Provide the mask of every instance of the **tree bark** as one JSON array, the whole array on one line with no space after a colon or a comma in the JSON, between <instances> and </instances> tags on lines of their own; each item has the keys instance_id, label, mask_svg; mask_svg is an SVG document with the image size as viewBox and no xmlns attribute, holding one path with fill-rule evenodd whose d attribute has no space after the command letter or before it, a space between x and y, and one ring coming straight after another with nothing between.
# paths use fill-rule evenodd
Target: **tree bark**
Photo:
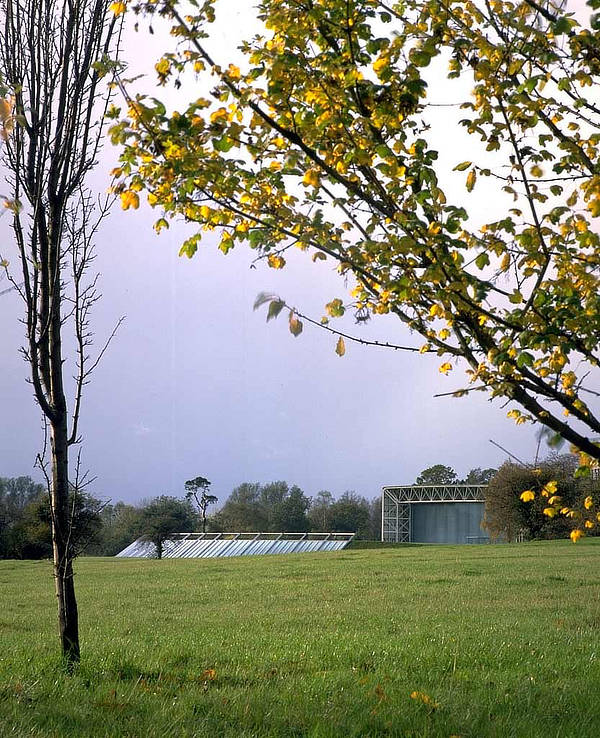
<instances>
[{"instance_id":1,"label":"tree bark","mask_svg":"<svg viewBox=\"0 0 600 738\"><path fill-rule=\"evenodd\" d=\"M73 576L73 555L70 538L71 528L71 514L69 508L69 501L67 425L65 415L62 420L51 424L52 471L51 492L53 559L55 586L58 608L58 624L62 653L68 665L72 665L78 662L80 658L78 615Z\"/></svg>"}]
</instances>

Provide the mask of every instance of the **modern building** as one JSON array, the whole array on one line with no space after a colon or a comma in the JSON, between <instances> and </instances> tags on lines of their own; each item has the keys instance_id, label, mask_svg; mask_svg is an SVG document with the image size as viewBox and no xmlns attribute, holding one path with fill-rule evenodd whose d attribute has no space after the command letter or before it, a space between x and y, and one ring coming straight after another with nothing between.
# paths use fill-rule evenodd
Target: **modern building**
<instances>
[{"instance_id":1,"label":"modern building","mask_svg":"<svg viewBox=\"0 0 600 738\"><path fill-rule=\"evenodd\" d=\"M382 490L382 542L428 543L489 543L489 536L482 528L484 512L484 495L487 485L439 485L431 486L410 485L406 486L385 486Z\"/></svg>"}]
</instances>

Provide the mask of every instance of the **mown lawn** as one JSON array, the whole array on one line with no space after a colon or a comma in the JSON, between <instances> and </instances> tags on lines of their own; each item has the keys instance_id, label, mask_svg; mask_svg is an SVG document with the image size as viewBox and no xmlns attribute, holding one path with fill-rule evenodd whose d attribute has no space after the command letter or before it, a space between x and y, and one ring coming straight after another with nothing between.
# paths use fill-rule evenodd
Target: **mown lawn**
<instances>
[{"instance_id":1,"label":"mown lawn","mask_svg":"<svg viewBox=\"0 0 600 738\"><path fill-rule=\"evenodd\" d=\"M0 562L0 736L162 736L260 737L433 736L597 737L600 733L600 541L585 540L575 545L566 542L489 546L391 548L320 554L203 560L148 560L80 559L76 567L84 661L73 677L62 672L58 659L51 575L49 562ZM410 698L415 691L427 697Z\"/></svg>"}]
</instances>

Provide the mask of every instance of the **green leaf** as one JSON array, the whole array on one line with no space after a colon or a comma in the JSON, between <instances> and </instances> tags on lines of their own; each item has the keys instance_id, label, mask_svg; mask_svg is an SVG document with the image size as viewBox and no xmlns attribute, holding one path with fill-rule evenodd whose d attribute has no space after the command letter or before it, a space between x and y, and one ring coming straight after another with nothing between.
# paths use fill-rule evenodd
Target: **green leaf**
<instances>
[{"instance_id":1,"label":"green leaf","mask_svg":"<svg viewBox=\"0 0 600 738\"><path fill-rule=\"evenodd\" d=\"M453 171L463 171L467 169L471 166L472 162L470 161L464 161L454 167Z\"/></svg>"},{"instance_id":2,"label":"green leaf","mask_svg":"<svg viewBox=\"0 0 600 738\"><path fill-rule=\"evenodd\" d=\"M253 309L255 311L268 302L279 299L278 297L270 293L260 292L255 299Z\"/></svg>"},{"instance_id":3,"label":"green leaf","mask_svg":"<svg viewBox=\"0 0 600 738\"><path fill-rule=\"evenodd\" d=\"M184 255L191 259L195 254L197 250L199 242L201 238L201 234L194 234L194 235L185 240L180 249L179 253L180 257Z\"/></svg>"},{"instance_id":4,"label":"green leaf","mask_svg":"<svg viewBox=\"0 0 600 738\"><path fill-rule=\"evenodd\" d=\"M517 361L517 365L520 369L525 366L532 366L534 362L534 356L527 352L523 352L518 355Z\"/></svg>"},{"instance_id":5,"label":"green leaf","mask_svg":"<svg viewBox=\"0 0 600 738\"><path fill-rule=\"evenodd\" d=\"M476 257L475 262L476 266L480 269L482 269L487 266L488 266L490 262L488 254L486 252L482 252Z\"/></svg>"},{"instance_id":6,"label":"green leaf","mask_svg":"<svg viewBox=\"0 0 600 738\"><path fill-rule=\"evenodd\" d=\"M563 16L554 23L552 25L552 31L555 36L560 35L568 34L571 29L571 21L567 17Z\"/></svg>"},{"instance_id":7,"label":"green leaf","mask_svg":"<svg viewBox=\"0 0 600 738\"><path fill-rule=\"evenodd\" d=\"M223 152L227 152L235 145L235 141L227 136L224 136L218 139L212 139L213 147L216 151Z\"/></svg>"},{"instance_id":8,"label":"green leaf","mask_svg":"<svg viewBox=\"0 0 600 738\"><path fill-rule=\"evenodd\" d=\"M418 51L416 50L410 53L410 60L415 66L420 67L425 67L429 65L431 61L431 54L425 51Z\"/></svg>"},{"instance_id":9,"label":"green leaf","mask_svg":"<svg viewBox=\"0 0 600 738\"><path fill-rule=\"evenodd\" d=\"M267 323L272 319L276 318L284 307L284 302L279 299L273 299L269 304L267 316Z\"/></svg>"},{"instance_id":10,"label":"green leaf","mask_svg":"<svg viewBox=\"0 0 600 738\"><path fill-rule=\"evenodd\" d=\"M264 232L259 229L254 229L249 232L247 241L252 249L257 249L264 241Z\"/></svg>"},{"instance_id":11,"label":"green leaf","mask_svg":"<svg viewBox=\"0 0 600 738\"><path fill-rule=\"evenodd\" d=\"M514 304L519 304L523 302L523 296L520 291L516 290L509 296L509 301Z\"/></svg>"}]
</instances>

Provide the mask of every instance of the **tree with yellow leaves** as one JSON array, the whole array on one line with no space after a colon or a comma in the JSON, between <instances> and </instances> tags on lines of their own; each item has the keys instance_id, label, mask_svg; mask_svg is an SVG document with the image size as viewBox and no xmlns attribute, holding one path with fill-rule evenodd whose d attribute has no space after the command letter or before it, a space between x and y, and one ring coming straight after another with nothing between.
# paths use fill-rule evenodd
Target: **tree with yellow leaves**
<instances>
[{"instance_id":1,"label":"tree with yellow leaves","mask_svg":"<svg viewBox=\"0 0 600 738\"><path fill-rule=\"evenodd\" d=\"M537 464L526 465L512 461L505 462L490 481L485 490L485 508L484 525L492 537L512 541L522 537L529 539L567 538L577 526L577 521L555 509L558 503L569 511L584 512L584 501L591 491L593 483L590 479L575 478L574 473L577 467L577 459L571 454L553 455Z\"/></svg>"},{"instance_id":2,"label":"tree with yellow leaves","mask_svg":"<svg viewBox=\"0 0 600 738\"><path fill-rule=\"evenodd\" d=\"M220 5L211 0L195 3L195 15L186 15L176 0L146 4L145 9L170 17L179 46L155 64L160 84L175 83L188 71L212 81L212 97L196 97L184 109L169 114L158 100L131 96L127 118L115 114L113 137L124 145L119 170L123 198L146 189L149 203L162 211L157 231L178 215L198 224L198 231L182 245L181 254L193 256L204 233L217 231L223 253L244 242L279 269L285 266L285 252L293 246L337 265L339 273L353 283L348 303L327 307L328 319L352 308L359 317L391 314L424 339L421 350L438 352L443 375L463 366L467 376L454 391L458 396L478 389L515 402L510 414L517 423L539 421L578 450L583 470L600 461L600 419L596 406L600 332L600 240L596 220L600 213L600 105L592 93L600 75L600 0L588 0L587 9L576 18L562 0L403 0L261 0L256 9L263 30L243 43L244 65L210 55L204 43ZM468 141L450 164L439 164L448 126L434 114L443 74L444 101L463 111L458 126ZM476 198L483 188L486 208Z\"/></svg>"}]
</instances>

